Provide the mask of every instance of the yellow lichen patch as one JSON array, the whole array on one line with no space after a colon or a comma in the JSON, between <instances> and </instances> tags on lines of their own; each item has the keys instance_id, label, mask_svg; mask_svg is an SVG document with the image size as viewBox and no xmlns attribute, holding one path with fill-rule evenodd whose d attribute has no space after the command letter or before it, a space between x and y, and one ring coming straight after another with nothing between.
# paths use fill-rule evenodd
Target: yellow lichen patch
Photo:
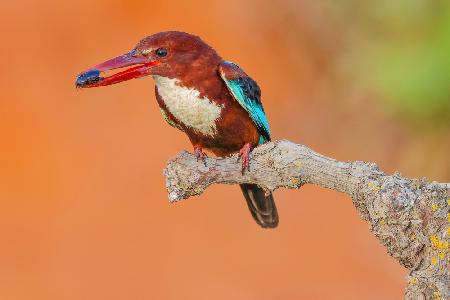
<instances>
[{"instance_id":1,"label":"yellow lichen patch","mask_svg":"<svg viewBox=\"0 0 450 300\"><path fill-rule=\"evenodd\" d=\"M437 258L434 256L432 256L431 259L431 264L434 265L437 263Z\"/></svg>"},{"instance_id":2,"label":"yellow lichen patch","mask_svg":"<svg viewBox=\"0 0 450 300\"><path fill-rule=\"evenodd\" d=\"M450 227L448 227L447 230L447 235L450 235Z\"/></svg>"},{"instance_id":3,"label":"yellow lichen patch","mask_svg":"<svg viewBox=\"0 0 450 300\"><path fill-rule=\"evenodd\" d=\"M409 283L409 284L413 285L417 284L417 279L414 278L410 280Z\"/></svg>"},{"instance_id":4,"label":"yellow lichen patch","mask_svg":"<svg viewBox=\"0 0 450 300\"><path fill-rule=\"evenodd\" d=\"M380 188L376 182L371 181L371 182L368 183L368 188L373 191L377 192L381 189Z\"/></svg>"},{"instance_id":5,"label":"yellow lichen patch","mask_svg":"<svg viewBox=\"0 0 450 300\"><path fill-rule=\"evenodd\" d=\"M439 209L439 205L435 203L434 202L431 206L431 210L434 212L438 210Z\"/></svg>"},{"instance_id":6,"label":"yellow lichen patch","mask_svg":"<svg viewBox=\"0 0 450 300\"><path fill-rule=\"evenodd\" d=\"M410 237L410 238L412 241L416 239L416 234L413 232Z\"/></svg>"},{"instance_id":7,"label":"yellow lichen patch","mask_svg":"<svg viewBox=\"0 0 450 300\"><path fill-rule=\"evenodd\" d=\"M433 248L433 249L437 250L448 251L449 249L449 243L440 239L440 238L435 235L431 235L430 237L430 241Z\"/></svg>"},{"instance_id":8,"label":"yellow lichen patch","mask_svg":"<svg viewBox=\"0 0 450 300\"><path fill-rule=\"evenodd\" d=\"M294 163L295 166L300 167L302 166L302 162L300 160L296 160Z\"/></svg>"},{"instance_id":9,"label":"yellow lichen patch","mask_svg":"<svg viewBox=\"0 0 450 300\"><path fill-rule=\"evenodd\" d=\"M440 298L441 296L441 295L440 291L437 290L433 292L433 296L436 298Z\"/></svg>"},{"instance_id":10,"label":"yellow lichen patch","mask_svg":"<svg viewBox=\"0 0 450 300\"><path fill-rule=\"evenodd\" d=\"M384 218L381 218L379 221L380 224L383 225L385 224L385 222Z\"/></svg>"},{"instance_id":11,"label":"yellow lichen patch","mask_svg":"<svg viewBox=\"0 0 450 300\"><path fill-rule=\"evenodd\" d=\"M300 179L296 177L291 177L290 180L292 184L296 185L300 184Z\"/></svg>"},{"instance_id":12,"label":"yellow lichen patch","mask_svg":"<svg viewBox=\"0 0 450 300\"><path fill-rule=\"evenodd\" d=\"M430 241L433 248L434 249L436 249L439 242L439 238L435 235L431 235L430 237Z\"/></svg>"},{"instance_id":13,"label":"yellow lichen patch","mask_svg":"<svg viewBox=\"0 0 450 300\"><path fill-rule=\"evenodd\" d=\"M447 201L447 205L450 206L450 197Z\"/></svg>"},{"instance_id":14,"label":"yellow lichen patch","mask_svg":"<svg viewBox=\"0 0 450 300\"><path fill-rule=\"evenodd\" d=\"M447 213L447 219L450 224L450 213Z\"/></svg>"},{"instance_id":15,"label":"yellow lichen patch","mask_svg":"<svg viewBox=\"0 0 450 300\"><path fill-rule=\"evenodd\" d=\"M439 237L435 235L431 235L430 238L431 245L433 249L437 251L437 254L440 259L444 259L445 257L449 251L449 242L442 240ZM437 258L433 256L430 263L435 264L437 262ZM434 263L433 263L433 259L434 259Z\"/></svg>"}]
</instances>

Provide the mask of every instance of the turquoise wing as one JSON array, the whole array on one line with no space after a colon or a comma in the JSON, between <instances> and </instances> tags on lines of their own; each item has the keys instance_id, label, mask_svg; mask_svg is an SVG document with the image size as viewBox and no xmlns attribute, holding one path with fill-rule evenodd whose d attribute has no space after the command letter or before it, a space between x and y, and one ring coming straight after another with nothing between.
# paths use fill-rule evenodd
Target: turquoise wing
<instances>
[{"instance_id":1,"label":"turquoise wing","mask_svg":"<svg viewBox=\"0 0 450 300\"><path fill-rule=\"evenodd\" d=\"M270 131L268 122L261 101L261 92L259 87L255 81L251 78L237 65L231 62L225 61L219 65L219 70L221 78L222 78L233 96L238 102L249 114L256 126L260 135L260 144L270 141Z\"/></svg>"}]
</instances>

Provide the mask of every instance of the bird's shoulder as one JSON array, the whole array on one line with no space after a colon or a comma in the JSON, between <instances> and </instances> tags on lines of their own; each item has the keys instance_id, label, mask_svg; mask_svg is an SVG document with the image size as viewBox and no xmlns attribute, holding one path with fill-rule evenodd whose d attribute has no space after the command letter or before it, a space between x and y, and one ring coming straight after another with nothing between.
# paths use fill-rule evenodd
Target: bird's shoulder
<instances>
[{"instance_id":1,"label":"bird's shoulder","mask_svg":"<svg viewBox=\"0 0 450 300\"><path fill-rule=\"evenodd\" d=\"M270 131L268 123L261 100L261 91L256 81L246 74L244 70L236 64L228 61L223 61L219 66L219 72L229 91L237 102L246 110L257 127L259 132L262 136L264 141L270 141Z\"/></svg>"},{"instance_id":2,"label":"bird's shoulder","mask_svg":"<svg viewBox=\"0 0 450 300\"><path fill-rule=\"evenodd\" d=\"M261 103L261 90L256 81L251 78L239 65L230 61L223 61L219 66L219 71L223 79L230 84L238 86L244 95L249 99L259 104Z\"/></svg>"}]
</instances>

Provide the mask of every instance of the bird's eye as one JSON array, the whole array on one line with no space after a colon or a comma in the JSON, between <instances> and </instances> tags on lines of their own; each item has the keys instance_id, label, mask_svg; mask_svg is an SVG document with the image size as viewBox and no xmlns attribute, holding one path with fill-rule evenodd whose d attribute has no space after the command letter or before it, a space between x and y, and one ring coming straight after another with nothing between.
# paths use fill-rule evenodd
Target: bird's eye
<instances>
[{"instance_id":1,"label":"bird's eye","mask_svg":"<svg viewBox=\"0 0 450 300\"><path fill-rule=\"evenodd\" d=\"M167 55L168 51L166 48L158 48L155 52L158 57L165 57Z\"/></svg>"}]
</instances>

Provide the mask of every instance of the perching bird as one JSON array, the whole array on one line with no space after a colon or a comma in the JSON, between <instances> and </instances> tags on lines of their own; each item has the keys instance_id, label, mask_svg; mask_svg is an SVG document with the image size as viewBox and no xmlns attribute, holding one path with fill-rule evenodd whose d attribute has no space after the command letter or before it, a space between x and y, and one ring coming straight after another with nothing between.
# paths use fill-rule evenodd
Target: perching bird
<instances>
[{"instance_id":1,"label":"perching bird","mask_svg":"<svg viewBox=\"0 0 450 300\"><path fill-rule=\"evenodd\" d=\"M217 52L198 37L187 33L173 31L156 33L141 40L134 49L127 53L95 66L80 74L76 80L76 87L83 88L105 86L136 78L151 75L156 83L155 93L162 115L169 124L185 132L193 145L197 159L205 159L204 148L218 156L226 156L239 152L242 162L243 172L249 168L249 156L251 149L271 140L268 122L262 105L260 87L238 65L222 59ZM265 194L264 190L253 184L241 184L240 186L252 215L258 224L265 228L275 228L278 223L278 215L272 194ZM100 77L101 73L105 71L125 67L129 68L107 77Z\"/></svg>"}]
</instances>

